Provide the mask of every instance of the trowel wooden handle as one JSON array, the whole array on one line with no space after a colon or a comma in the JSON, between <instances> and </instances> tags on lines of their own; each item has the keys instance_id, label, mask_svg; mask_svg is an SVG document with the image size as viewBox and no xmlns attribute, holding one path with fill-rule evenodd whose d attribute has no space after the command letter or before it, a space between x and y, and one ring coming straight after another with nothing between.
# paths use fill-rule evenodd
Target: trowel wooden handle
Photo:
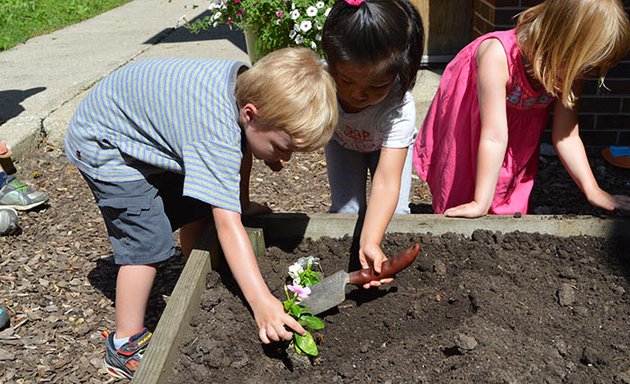
<instances>
[{"instance_id":1,"label":"trowel wooden handle","mask_svg":"<svg viewBox=\"0 0 630 384\"><path fill-rule=\"evenodd\" d=\"M363 269L349 273L349 280L350 284L361 285L374 280L378 280L386 278L390 278L413 263L419 253L420 249L419 243L405 249L396 255L390 258L383 263L381 269L381 273L377 276L374 274L372 269Z\"/></svg>"}]
</instances>

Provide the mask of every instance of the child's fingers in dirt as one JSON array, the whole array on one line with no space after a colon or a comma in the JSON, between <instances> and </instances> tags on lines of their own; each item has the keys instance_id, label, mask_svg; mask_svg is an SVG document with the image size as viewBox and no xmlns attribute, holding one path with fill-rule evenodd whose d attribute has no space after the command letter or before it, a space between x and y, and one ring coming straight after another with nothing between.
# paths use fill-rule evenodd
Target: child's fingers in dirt
<instances>
[{"instance_id":1,"label":"child's fingers in dirt","mask_svg":"<svg viewBox=\"0 0 630 384\"><path fill-rule=\"evenodd\" d=\"M259 336L261 340L263 343L268 344L272 342L273 341L280 341L280 337L277 332L274 326L270 324L269 324L260 330Z\"/></svg>"},{"instance_id":2,"label":"child's fingers in dirt","mask_svg":"<svg viewBox=\"0 0 630 384\"><path fill-rule=\"evenodd\" d=\"M292 317L288 315L285 324L296 332L303 336L304 335L306 334L306 331L299 322ZM284 339L289 340L293 337L292 333L288 331L284 327L282 328L286 333L287 337L283 337Z\"/></svg>"}]
</instances>

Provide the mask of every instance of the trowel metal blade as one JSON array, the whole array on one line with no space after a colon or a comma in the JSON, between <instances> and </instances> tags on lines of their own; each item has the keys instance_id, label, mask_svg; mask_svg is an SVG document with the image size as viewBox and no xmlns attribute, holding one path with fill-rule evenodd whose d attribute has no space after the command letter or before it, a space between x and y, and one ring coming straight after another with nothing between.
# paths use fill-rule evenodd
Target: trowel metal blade
<instances>
[{"instance_id":1,"label":"trowel metal blade","mask_svg":"<svg viewBox=\"0 0 630 384\"><path fill-rule=\"evenodd\" d=\"M301 302L301 305L309 308L312 314L316 315L338 305L344 301L346 296L345 291L345 287L349 282L349 274L342 270L327 277L315 285L311 287L311 294Z\"/></svg>"}]
</instances>

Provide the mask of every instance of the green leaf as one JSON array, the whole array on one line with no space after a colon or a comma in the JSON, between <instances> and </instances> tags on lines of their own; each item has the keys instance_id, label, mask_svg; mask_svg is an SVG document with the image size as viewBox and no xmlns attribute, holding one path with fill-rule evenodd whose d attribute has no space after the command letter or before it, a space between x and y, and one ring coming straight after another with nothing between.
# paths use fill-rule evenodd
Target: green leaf
<instances>
[{"instance_id":1,"label":"green leaf","mask_svg":"<svg viewBox=\"0 0 630 384\"><path fill-rule=\"evenodd\" d=\"M300 318L304 313L308 313L308 310L304 307L301 306L297 304L296 304L291 308L291 312L296 318Z\"/></svg>"},{"instance_id":2,"label":"green leaf","mask_svg":"<svg viewBox=\"0 0 630 384\"><path fill-rule=\"evenodd\" d=\"M318 272L307 269L300 275L303 285L309 287L314 285L321 281L321 276Z\"/></svg>"},{"instance_id":3,"label":"green leaf","mask_svg":"<svg viewBox=\"0 0 630 384\"><path fill-rule=\"evenodd\" d=\"M307 354L311 356L318 356L318 350L315 342L311 333L307 332L304 337L298 334L295 334L296 344L300 349L302 351Z\"/></svg>"},{"instance_id":4,"label":"green leaf","mask_svg":"<svg viewBox=\"0 0 630 384\"><path fill-rule=\"evenodd\" d=\"M301 316L298 320L300 324L313 330L320 330L324 328L325 326L324 322L316 316L309 314Z\"/></svg>"}]
</instances>

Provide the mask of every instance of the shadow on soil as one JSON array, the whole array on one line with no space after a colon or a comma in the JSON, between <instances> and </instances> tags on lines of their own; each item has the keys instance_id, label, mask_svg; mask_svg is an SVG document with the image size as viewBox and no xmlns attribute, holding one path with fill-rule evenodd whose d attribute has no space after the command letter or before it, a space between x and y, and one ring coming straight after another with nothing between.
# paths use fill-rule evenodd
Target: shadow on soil
<instances>
[{"instance_id":1,"label":"shadow on soil","mask_svg":"<svg viewBox=\"0 0 630 384\"><path fill-rule=\"evenodd\" d=\"M613 247L613 253L618 256L616 260L612 260L611 263L616 264L618 263L624 272L624 276L626 281L630 282L630 256L628 252L630 248L630 237L628 232L630 231L630 223L626 222L622 223L620 222L614 227L612 236L613 236L615 240Z\"/></svg>"}]
</instances>

